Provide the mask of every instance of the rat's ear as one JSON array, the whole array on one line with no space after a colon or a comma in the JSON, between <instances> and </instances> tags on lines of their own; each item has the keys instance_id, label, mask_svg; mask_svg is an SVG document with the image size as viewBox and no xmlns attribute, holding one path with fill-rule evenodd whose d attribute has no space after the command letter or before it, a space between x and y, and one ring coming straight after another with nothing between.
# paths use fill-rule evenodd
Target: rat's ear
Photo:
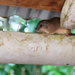
<instances>
[{"instance_id":1,"label":"rat's ear","mask_svg":"<svg viewBox=\"0 0 75 75\"><path fill-rule=\"evenodd\" d=\"M44 24L42 25L46 25L47 23L47 21L43 21Z\"/></svg>"}]
</instances>

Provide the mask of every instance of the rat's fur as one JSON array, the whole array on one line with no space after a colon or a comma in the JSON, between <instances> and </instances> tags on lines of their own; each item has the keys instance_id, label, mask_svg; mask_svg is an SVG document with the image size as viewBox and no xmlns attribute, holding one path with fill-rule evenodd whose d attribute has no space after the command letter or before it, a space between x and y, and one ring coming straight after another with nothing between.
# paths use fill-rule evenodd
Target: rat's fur
<instances>
[{"instance_id":1,"label":"rat's fur","mask_svg":"<svg viewBox=\"0 0 75 75\"><path fill-rule=\"evenodd\" d=\"M53 18L49 20L43 20L39 22L35 30L38 32L49 34L55 33L60 34L69 34L70 32L70 30L69 29L65 29L60 27L60 18L56 17Z\"/></svg>"}]
</instances>

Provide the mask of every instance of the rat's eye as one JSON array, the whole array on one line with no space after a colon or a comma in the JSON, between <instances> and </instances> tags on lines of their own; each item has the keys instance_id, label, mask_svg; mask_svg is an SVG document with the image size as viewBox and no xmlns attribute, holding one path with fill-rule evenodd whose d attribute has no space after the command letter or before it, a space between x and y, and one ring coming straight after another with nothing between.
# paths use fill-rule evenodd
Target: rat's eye
<instances>
[{"instance_id":1,"label":"rat's eye","mask_svg":"<svg viewBox=\"0 0 75 75\"><path fill-rule=\"evenodd\" d=\"M42 27L42 25L39 26Z\"/></svg>"}]
</instances>

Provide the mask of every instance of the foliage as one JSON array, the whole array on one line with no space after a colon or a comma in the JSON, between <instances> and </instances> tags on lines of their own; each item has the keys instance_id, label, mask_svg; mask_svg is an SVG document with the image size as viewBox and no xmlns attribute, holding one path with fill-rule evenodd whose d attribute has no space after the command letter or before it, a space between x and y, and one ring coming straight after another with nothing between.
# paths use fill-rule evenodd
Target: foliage
<instances>
[{"instance_id":1,"label":"foliage","mask_svg":"<svg viewBox=\"0 0 75 75\"><path fill-rule=\"evenodd\" d=\"M72 66L59 66L45 65L32 65L18 64L0 64L0 75L71 75L71 70L72 72L73 68Z\"/></svg>"}]
</instances>

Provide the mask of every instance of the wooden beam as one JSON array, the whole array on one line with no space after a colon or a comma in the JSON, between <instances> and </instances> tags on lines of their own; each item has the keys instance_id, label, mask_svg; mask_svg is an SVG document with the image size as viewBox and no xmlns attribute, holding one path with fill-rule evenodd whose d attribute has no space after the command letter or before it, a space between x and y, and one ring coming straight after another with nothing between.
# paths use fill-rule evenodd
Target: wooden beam
<instances>
[{"instance_id":1,"label":"wooden beam","mask_svg":"<svg viewBox=\"0 0 75 75\"><path fill-rule=\"evenodd\" d=\"M0 39L0 63L10 63L25 64L37 64L41 65L45 64L50 65L60 65L75 66L75 36L71 36L67 37L63 35L49 35L48 37L44 37L43 34L31 34L27 33L13 32L1 32L0 30L0 36L1 34Z\"/></svg>"},{"instance_id":2,"label":"wooden beam","mask_svg":"<svg viewBox=\"0 0 75 75\"><path fill-rule=\"evenodd\" d=\"M0 0L0 5L4 5L11 6L17 6L17 0Z\"/></svg>"},{"instance_id":3,"label":"wooden beam","mask_svg":"<svg viewBox=\"0 0 75 75\"><path fill-rule=\"evenodd\" d=\"M39 9L48 10L57 11L61 11L63 5L65 1L66 0L0 0L0 5L4 5L13 6L23 7L30 8Z\"/></svg>"}]
</instances>

